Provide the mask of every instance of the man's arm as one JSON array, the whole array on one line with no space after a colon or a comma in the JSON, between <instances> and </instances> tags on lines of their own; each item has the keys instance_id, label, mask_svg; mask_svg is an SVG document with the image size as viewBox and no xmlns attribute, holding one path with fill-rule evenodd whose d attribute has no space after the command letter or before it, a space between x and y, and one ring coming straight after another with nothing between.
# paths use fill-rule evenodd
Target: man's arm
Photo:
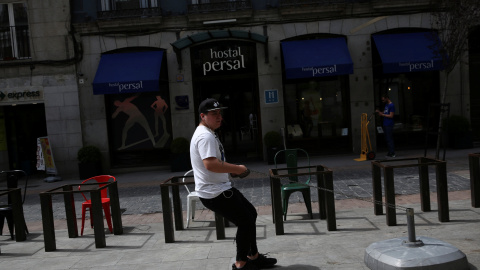
<instances>
[{"instance_id":1,"label":"man's arm","mask_svg":"<svg viewBox=\"0 0 480 270\"><path fill-rule=\"evenodd\" d=\"M394 112L390 112L389 114L383 114L382 112L382 116L388 118L393 118L394 116Z\"/></svg>"},{"instance_id":2,"label":"man's arm","mask_svg":"<svg viewBox=\"0 0 480 270\"><path fill-rule=\"evenodd\" d=\"M378 115L388 118L393 118L394 116L394 112L390 112L389 114L385 114L382 112L378 110L375 111L379 114Z\"/></svg>"},{"instance_id":3,"label":"man's arm","mask_svg":"<svg viewBox=\"0 0 480 270\"><path fill-rule=\"evenodd\" d=\"M203 160L203 163L206 169L213 172L218 173L224 173L241 174L247 170L246 166L233 164L227 162L223 162L214 157L210 157Z\"/></svg>"}]
</instances>

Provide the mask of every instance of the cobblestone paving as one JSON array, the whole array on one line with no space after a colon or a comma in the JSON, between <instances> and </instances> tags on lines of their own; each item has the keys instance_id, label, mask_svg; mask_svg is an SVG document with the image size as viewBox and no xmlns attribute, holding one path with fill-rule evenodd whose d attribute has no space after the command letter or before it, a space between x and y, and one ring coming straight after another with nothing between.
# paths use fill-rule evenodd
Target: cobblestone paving
<instances>
[{"instance_id":1,"label":"cobblestone paving","mask_svg":"<svg viewBox=\"0 0 480 270\"><path fill-rule=\"evenodd\" d=\"M137 185L131 185L127 187L119 186L120 205L125 215L133 214L152 213L161 212L161 202L160 189L158 185L151 183L140 183ZM363 198L372 198L371 169L365 169L334 170L334 181L335 199L339 200L358 197ZM234 186L240 190L255 206L270 205L271 203L270 186L269 179L265 173L257 172L253 171L251 175L244 179L234 180ZM395 193L403 195L419 193L418 176L418 168L408 168L395 171ZM37 194L27 195L27 199L24 205L25 216L27 221L41 220L41 211L39 203L39 198ZM447 175L448 187L449 191L465 190L470 189L470 184L468 174L461 174L454 172L449 172ZM53 196L53 206L55 219L65 219L65 212L62 196ZM83 199L80 194L75 194L76 208L77 217L81 217L81 203ZM430 171L429 175L430 183L430 192L436 192L435 177L434 171ZM304 202L300 192L295 192L290 198L289 203ZM312 192L312 202L318 201L317 192ZM186 189L180 188L181 198L186 198ZM186 210L186 200L182 200L183 204L183 210ZM201 204L197 204L197 209L202 209ZM316 186L316 181L312 181L311 184ZM60 181L58 185L62 185ZM281 180L286 183L286 180Z\"/></svg>"}]
</instances>

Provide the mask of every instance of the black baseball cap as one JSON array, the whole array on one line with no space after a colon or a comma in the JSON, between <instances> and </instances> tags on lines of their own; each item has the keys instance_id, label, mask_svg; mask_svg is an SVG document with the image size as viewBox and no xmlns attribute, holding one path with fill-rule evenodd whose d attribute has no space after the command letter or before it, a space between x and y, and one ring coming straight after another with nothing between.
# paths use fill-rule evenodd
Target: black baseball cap
<instances>
[{"instance_id":1,"label":"black baseball cap","mask_svg":"<svg viewBox=\"0 0 480 270\"><path fill-rule=\"evenodd\" d=\"M208 98L206 99L200 103L199 108L199 113L206 113L209 111L217 110L221 109L225 109L228 107L222 107L220 103L216 100L212 98Z\"/></svg>"}]
</instances>

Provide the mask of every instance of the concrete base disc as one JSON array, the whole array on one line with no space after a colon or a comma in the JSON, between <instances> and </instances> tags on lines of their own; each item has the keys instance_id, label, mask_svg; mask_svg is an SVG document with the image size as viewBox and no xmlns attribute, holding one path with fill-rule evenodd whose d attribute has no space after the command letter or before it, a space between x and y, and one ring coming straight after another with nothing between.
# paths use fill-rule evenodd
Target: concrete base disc
<instances>
[{"instance_id":1,"label":"concrete base disc","mask_svg":"<svg viewBox=\"0 0 480 270\"><path fill-rule=\"evenodd\" d=\"M452 245L439 240L427 237L417 237L417 241L423 242L423 245L411 245L407 237L402 237L373 243L365 250L364 261L366 265L369 269L377 269L388 270L407 269L411 270L416 269L430 269L441 270L448 269L465 270L469 269L468 261L464 253Z\"/></svg>"}]
</instances>

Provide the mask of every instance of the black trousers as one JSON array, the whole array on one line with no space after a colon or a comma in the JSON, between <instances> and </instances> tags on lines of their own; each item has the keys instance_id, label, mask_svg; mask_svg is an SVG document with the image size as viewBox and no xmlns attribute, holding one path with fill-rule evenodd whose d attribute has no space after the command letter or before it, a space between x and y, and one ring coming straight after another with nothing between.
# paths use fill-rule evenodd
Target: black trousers
<instances>
[{"instance_id":1,"label":"black trousers","mask_svg":"<svg viewBox=\"0 0 480 270\"><path fill-rule=\"evenodd\" d=\"M237 226L237 232L236 236L237 250L236 261L247 261L247 256L254 255L259 251L256 244L256 224L257 213L255 208L243 195L240 191L233 187L212 199L199 198L205 207L222 216Z\"/></svg>"},{"instance_id":2,"label":"black trousers","mask_svg":"<svg viewBox=\"0 0 480 270\"><path fill-rule=\"evenodd\" d=\"M393 131L393 126L383 126L384 130L385 138L387 145L388 150L388 154L391 155L395 154L394 146Z\"/></svg>"}]
</instances>

